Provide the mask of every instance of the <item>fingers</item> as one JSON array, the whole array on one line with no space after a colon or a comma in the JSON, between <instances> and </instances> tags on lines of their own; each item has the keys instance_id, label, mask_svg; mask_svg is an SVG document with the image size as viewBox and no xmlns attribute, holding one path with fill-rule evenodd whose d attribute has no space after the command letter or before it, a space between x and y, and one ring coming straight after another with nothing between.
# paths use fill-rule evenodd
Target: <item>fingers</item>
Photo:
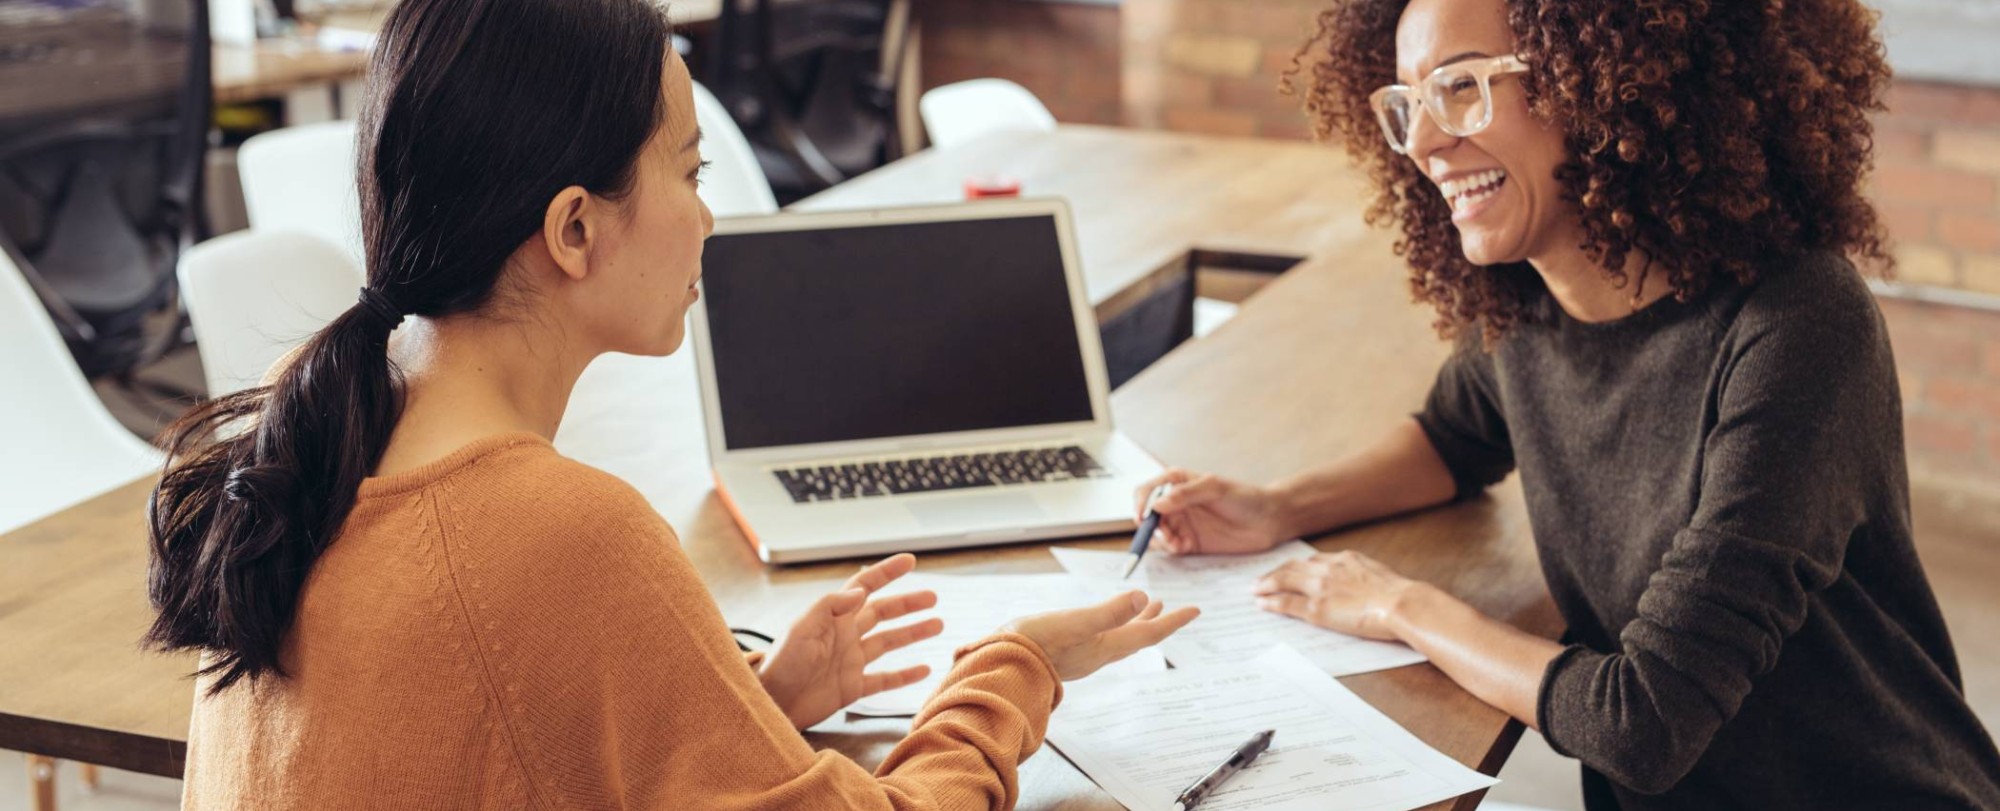
<instances>
[{"instance_id":1,"label":"fingers","mask_svg":"<svg viewBox=\"0 0 2000 811\"><path fill-rule=\"evenodd\" d=\"M1285 564L1261 577L1256 583L1253 590L1256 595L1266 595L1288 592L1304 594L1317 594L1322 584L1322 575L1304 561L1293 561Z\"/></svg>"},{"instance_id":2,"label":"fingers","mask_svg":"<svg viewBox=\"0 0 2000 811\"><path fill-rule=\"evenodd\" d=\"M861 588L847 588L822 597L817 607L833 617L843 617L863 608L869 591Z\"/></svg>"},{"instance_id":3,"label":"fingers","mask_svg":"<svg viewBox=\"0 0 2000 811\"><path fill-rule=\"evenodd\" d=\"M1107 661L1121 659L1137 650L1157 644L1198 617L1200 613L1198 607L1186 606L1168 612L1160 613L1158 602L1150 607L1156 616L1144 619L1139 619L1105 633L1101 637L1109 655Z\"/></svg>"},{"instance_id":4,"label":"fingers","mask_svg":"<svg viewBox=\"0 0 2000 811\"><path fill-rule=\"evenodd\" d=\"M931 668L927 665L919 665L901 670L863 674L862 695L866 696L893 690L919 682L929 675Z\"/></svg>"},{"instance_id":5,"label":"fingers","mask_svg":"<svg viewBox=\"0 0 2000 811\"><path fill-rule=\"evenodd\" d=\"M944 626L942 619L934 617L923 621L886 630L863 638L860 643L865 660L871 662L888 652L937 636L942 630Z\"/></svg>"},{"instance_id":6,"label":"fingers","mask_svg":"<svg viewBox=\"0 0 2000 811\"><path fill-rule=\"evenodd\" d=\"M1153 503L1153 509L1165 516L1179 513L1189 508L1215 500L1227 491L1227 482L1212 474L1187 475L1185 482L1176 482L1172 490Z\"/></svg>"},{"instance_id":7,"label":"fingers","mask_svg":"<svg viewBox=\"0 0 2000 811\"><path fill-rule=\"evenodd\" d=\"M864 568L846 582L845 588L862 588L872 592L880 589L896 579L915 569L915 557L907 552L890 557Z\"/></svg>"},{"instance_id":8,"label":"fingers","mask_svg":"<svg viewBox=\"0 0 2000 811\"><path fill-rule=\"evenodd\" d=\"M1175 555L1194 554L1199 551L1191 523L1182 515L1162 515L1159 531L1155 534L1155 543L1160 545L1168 552Z\"/></svg>"},{"instance_id":9,"label":"fingers","mask_svg":"<svg viewBox=\"0 0 2000 811\"><path fill-rule=\"evenodd\" d=\"M1096 605L1076 610L1085 628L1079 629L1088 634L1098 634L1122 626L1134 619L1147 605L1148 599L1143 592L1135 590L1113 597Z\"/></svg>"},{"instance_id":10,"label":"fingers","mask_svg":"<svg viewBox=\"0 0 2000 811\"><path fill-rule=\"evenodd\" d=\"M1311 621L1311 600L1307 596L1293 592L1261 596L1257 600L1258 607L1263 610L1286 615L1305 620Z\"/></svg>"},{"instance_id":11,"label":"fingers","mask_svg":"<svg viewBox=\"0 0 2000 811\"><path fill-rule=\"evenodd\" d=\"M1170 468L1161 474L1143 483L1135 489L1134 496L1135 520L1143 520L1147 500L1153 491L1161 485L1171 483L1178 487L1195 475L1188 471L1178 468Z\"/></svg>"},{"instance_id":12,"label":"fingers","mask_svg":"<svg viewBox=\"0 0 2000 811\"><path fill-rule=\"evenodd\" d=\"M881 621L896 619L911 613L932 608L937 604L938 598L934 591L925 590L871 600L857 619L857 631L865 634Z\"/></svg>"}]
</instances>

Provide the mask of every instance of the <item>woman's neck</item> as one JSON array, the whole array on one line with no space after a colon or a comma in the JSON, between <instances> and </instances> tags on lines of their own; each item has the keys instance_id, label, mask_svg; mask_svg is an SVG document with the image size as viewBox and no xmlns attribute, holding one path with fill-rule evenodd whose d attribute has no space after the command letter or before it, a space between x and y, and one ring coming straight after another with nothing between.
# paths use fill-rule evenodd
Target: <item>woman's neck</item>
<instances>
[{"instance_id":1,"label":"woman's neck","mask_svg":"<svg viewBox=\"0 0 2000 811\"><path fill-rule=\"evenodd\" d=\"M376 475L387 475L427 464L481 438L503 433L528 432L553 440L576 382L595 354L566 342L558 330L536 322L471 316L436 319L414 317L405 322L391 347L391 355L405 375L404 408Z\"/></svg>"},{"instance_id":2,"label":"woman's neck","mask_svg":"<svg viewBox=\"0 0 2000 811\"><path fill-rule=\"evenodd\" d=\"M1669 291L1669 286L1661 278L1647 278L1642 286L1641 273L1649 260L1635 252L1628 254L1626 262L1627 283L1621 287L1608 275L1603 265L1591 259L1579 245L1581 240L1570 240L1561 247L1542 252L1528 260L1540 275L1554 299L1571 318L1588 323L1606 322L1627 316L1659 299Z\"/></svg>"}]
</instances>

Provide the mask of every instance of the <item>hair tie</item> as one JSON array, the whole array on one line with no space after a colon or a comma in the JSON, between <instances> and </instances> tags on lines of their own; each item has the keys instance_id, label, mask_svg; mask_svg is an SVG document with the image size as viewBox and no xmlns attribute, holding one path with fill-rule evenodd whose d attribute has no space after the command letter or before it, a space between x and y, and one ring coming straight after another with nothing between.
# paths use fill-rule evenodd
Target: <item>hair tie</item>
<instances>
[{"instance_id":1,"label":"hair tie","mask_svg":"<svg viewBox=\"0 0 2000 811\"><path fill-rule=\"evenodd\" d=\"M403 313L381 293L368 287L361 287L359 295L358 303L381 325L392 331L400 324L404 317Z\"/></svg>"}]
</instances>

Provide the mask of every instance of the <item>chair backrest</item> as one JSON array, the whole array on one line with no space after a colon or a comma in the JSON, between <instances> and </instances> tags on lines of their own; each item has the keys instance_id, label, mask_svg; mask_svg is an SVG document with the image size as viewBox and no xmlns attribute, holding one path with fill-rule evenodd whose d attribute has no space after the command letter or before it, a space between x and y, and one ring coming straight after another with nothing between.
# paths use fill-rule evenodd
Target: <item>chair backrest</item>
<instances>
[{"instance_id":1,"label":"chair backrest","mask_svg":"<svg viewBox=\"0 0 2000 811\"><path fill-rule=\"evenodd\" d=\"M717 98L698 82L693 88L696 117L703 136L702 157L711 163L703 179L699 194L716 217L724 217L776 213L778 207L770 185L753 149L737 125Z\"/></svg>"},{"instance_id":2,"label":"chair backrest","mask_svg":"<svg viewBox=\"0 0 2000 811\"><path fill-rule=\"evenodd\" d=\"M219 237L195 246L185 253L178 272L211 398L259 385L270 366L353 305L365 274L341 250L317 236L295 232L252 229Z\"/></svg>"},{"instance_id":3,"label":"chair backrest","mask_svg":"<svg viewBox=\"0 0 2000 811\"><path fill-rule=\"evenodd\" d=\"M357 157L354 121L336 121L278 129L257 135L244 142L237 155L248 225L260 231L299 231L315 235L342 249L356 266L364 266L357 181Z\"/></svg>"},{"instance_id":4,"label":"chair backrest","mask_svg":"<svg viewBox=\"0 0 2000 811\"><path fill-rule=\"evenodd\" d=\"M142 476L159 465L162 456L115 421L82 375L50 317L7 252L0 249L0 449L0 533L4 533Z\"/></svg>"},{"instance_id":5,"label":"chair backrest","mask_svg":"<svg viewBox=\"0 0 2000 811\"><path fill-rule=\"evenodd\" d=\"M919 103L920 112L931 143L938 147L950 147L992 132L1012 130L1049 131L1057 126L1056 120L1043 103L1024 87L1005 79L986 78L965 81L934 88L923 95Z\"/></svg>"},{"instance_id":6,"label":"chair backrest","mask_svg":"<svg viewBox=\"0 0 2000 811\"><path fill-rule=\"evenodd\" d=\"M175 256L197 231L212 105L211 57L206 0L149 0L145 2L6 2L0 12L0 87L8 89L0 111L0 231L17 248L11 258L21 271L31 275L87 376L129 372L154 359L179 327L156 317L172 308Z\"/></svg>"}]
</instances>

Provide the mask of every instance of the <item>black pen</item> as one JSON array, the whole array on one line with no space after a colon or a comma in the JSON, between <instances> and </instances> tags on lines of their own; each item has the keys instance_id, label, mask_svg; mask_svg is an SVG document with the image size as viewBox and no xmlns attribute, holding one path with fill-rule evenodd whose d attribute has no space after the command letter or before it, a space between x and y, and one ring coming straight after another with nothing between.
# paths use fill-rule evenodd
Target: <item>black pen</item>
<instances>
[{"instance_id":1,"label":"black pen","mask_svg":"<svg viewBox=\"0 0 2000 811\"><path fill-rule=\"evenodd\" d=\"M1215 768L1176 797L1175 802L1182 811L1192 811L1205 799L1207 795L1233 775L1247 767L1268 748L1275 734L1274 730L1265 730L1254 735L1234 752L1226 761Z\"/></svg>"},{"instance_id":2,"label":"black pen","mask_svg":"<svg viewBox=\"0 0 2000 811\"><path fill-rule=\"evenodd\" d=\"M1158 485L1149 495L1145 503L1144 514L1135 534L1129 550L1130 559L1120 579L1129 579L1130 574L1137 568L1143 555L1146 551L1160 521L1160 515L1153 509L1153 505L1172 490L1171 482Z\"/></svg>"}]
</instances>

